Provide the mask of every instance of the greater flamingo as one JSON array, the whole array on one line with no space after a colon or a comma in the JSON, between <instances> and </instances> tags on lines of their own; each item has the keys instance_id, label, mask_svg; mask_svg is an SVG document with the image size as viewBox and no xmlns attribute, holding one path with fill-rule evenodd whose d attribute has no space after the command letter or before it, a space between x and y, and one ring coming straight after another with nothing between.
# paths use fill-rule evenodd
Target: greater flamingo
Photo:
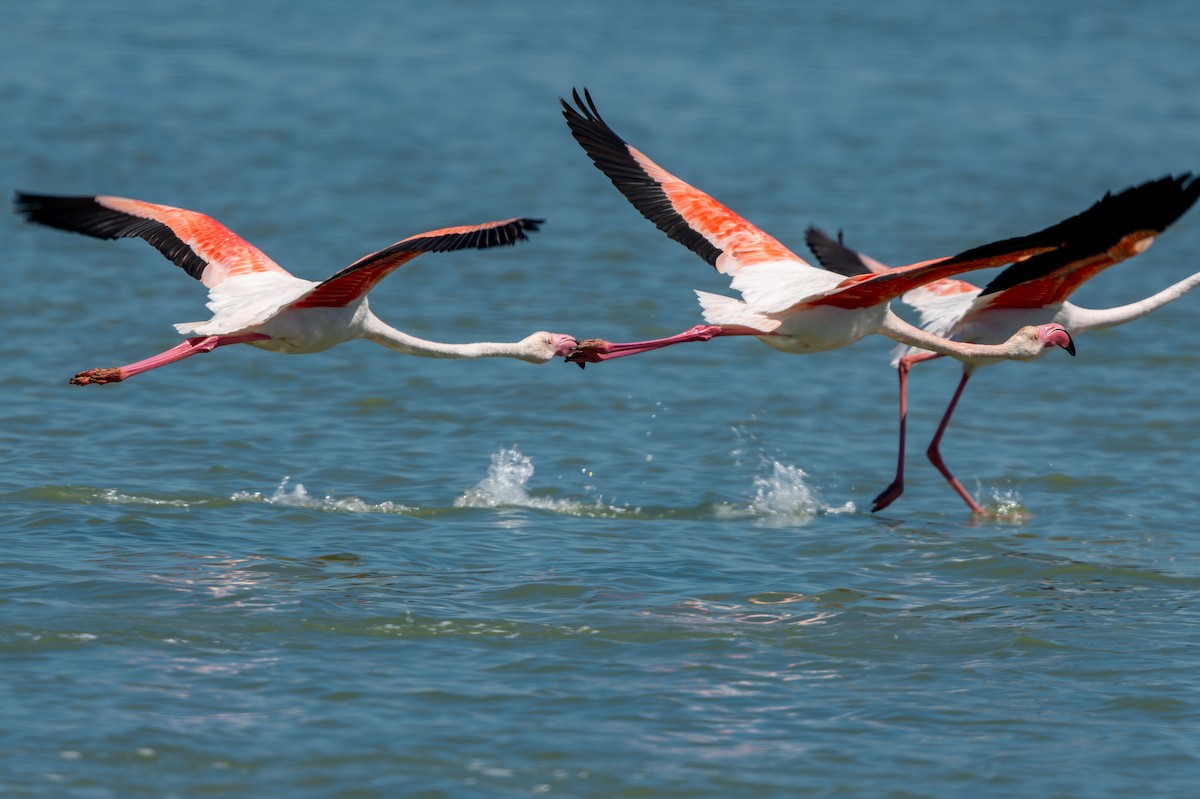
<instances>
[{"instance_id":1,"label":"greater flamingo","mask_svg":"<svg viewBox=\"0 0 1200 799\"><path fill-rule=\"evenodd\" d=\"M618 136L602 119L586 89L582 98L574 91L575 107L560 98L565 119L573 135L596 165L643 215L674 240L686 246L732 280L732 287L743 295L743 300L696 291L706 323L674 336L642 342L614 343L599 339L582 340L567 360L583 364L631 355L685 342L706 341L719 336L754 336L780 351L803 354L845 347L869 334L880 333L907 345L927 349L965 361L1034 358L1049 347L1061 347L1075 354L1069 333L1059 324L1023 327L1002 344L980 345L951 341L908 324L888 308L889 300L932 280L1008 262L1008 249L1002 249L1003 261L987 248L979 248L957 259L849 278L810 265L772 238L707 195L671 175ZM1020 241L1029 253L1041 252L1058 245L1033 235Z\"/></svg>"},{"instance_id":2,"label":"greater flamingo","mask_svg":"<svg viewBox=\"0 0 1200 799\"><path fill-rule=\"evenodd\" d=\"M576 342L572 336L539 331L515 343L440 343L413 337L385 324L368 309L367 294L385 276L422 253L510 245L527 238L526 233L537 230L541 220L521 218L439 229L409 237L360 259L320 283L297 278L219 222L201 213L113 196L53 196L16 193L16 211L32 222L103 239L136 237L144 239L209 289L210 320L175 325L179 333L195 335L165 352L125 366L82 371L69 381L76 385L115 383L149 370L226 345L242 343L270 351L291 354L319 352L352 339L365 338L401 353L434 358L474 358L507 357L539 364L570 353Z\"/></svg>"},{"instance_id":3,"label":"greater flamingo","mask_svg":"<svg viewBox=\"0 0 1200 799\"><path fill-rule=\"evenodd\" d=\"M1180 297L1200 283L1199 272L1141 301L1108 309L1085 309L1066 300L1077 287L1106 268L1145 251L1156 237L1191 207L1200 195L1200 181L1187 174L1165 177L1107 196L1083 214L1061 223L1060 228L1091 229L1078 240L1054 253L1051 271L1036 256L1010 266L982 289L962 279L944 279L920 286L904 294L901 300L917 309L922 329L952 339L981 343L999 342L1014 324L1060 323L1075 333L1114 326L1138 319ZM903 493L908 372L914 364L937 358L937 354L898 346L893 363L898 368L900 393L899 453L895 480L875 498L872 511L885 509ZM845 275L885 274L890 268L845 246L813 227L806 236L811 250L824 267ZM985 512L948 469L940 453L940 443L968 380L984 362L964 362L962 376L927 450L927 457L976 515Z\"/></svg>"}]
</instances>

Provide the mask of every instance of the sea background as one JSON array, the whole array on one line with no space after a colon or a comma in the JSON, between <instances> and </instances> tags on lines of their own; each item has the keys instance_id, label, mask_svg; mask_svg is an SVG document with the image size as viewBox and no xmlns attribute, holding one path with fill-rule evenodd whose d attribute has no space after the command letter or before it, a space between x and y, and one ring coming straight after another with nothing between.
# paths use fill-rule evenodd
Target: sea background
<instances>
[{"instance_id":1,"label":"sea background","mask_svg":"<svg viewBox=\"0 0 1200 799\"><path fill-rule=\"evenodd\" d=\"M1079 337L1079 354L984 370L972 381L943 449L952 469L999 518L975 520L922 456L960 369L941 361L914 370L908 492L883 514L868 511L894 469L895 379L886 338L800 359L747 340L716 340L592 367L422 360L360 342L297 358L233 346L107 387L69 387L75 371L135 361L176 344L172 323L205 318L203 289L141 241L105 242L0 218L0 420L0 795L7 797L997 797L1192 796L1200 773L1197 295L1132 325ZM281 2L12 4L0 32L0 190L134 197L211 213L299 276L321 279L366 253L430 228L522 215L546 218L544 230L514 249L423 256L387 279L370 297L379 316L414 335L449 341L514 340L539 329L624 340L672 334L701 320L691 289L728 292L726 280L640 217L571 140L557 98L587 86L612 127L646 154L801 252L804 227L818 223L886 262L909 263L1034 230L1082 210L1109 190L1200 167L1200 17L1190 0L950 4L938 2ZM1143 255L1092 280L1073 299L1094 308L1134 301L1200 269L1200 212L1193 209Z\"/></svg>"}]
</instances>

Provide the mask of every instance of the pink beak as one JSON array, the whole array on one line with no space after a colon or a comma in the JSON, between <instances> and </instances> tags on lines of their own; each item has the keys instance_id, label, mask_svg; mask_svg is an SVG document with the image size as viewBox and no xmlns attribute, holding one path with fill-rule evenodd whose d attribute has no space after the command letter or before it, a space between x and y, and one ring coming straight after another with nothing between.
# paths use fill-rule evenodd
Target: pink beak
<instances>
[{"instance_id":1,"label":"pink beak","mask_svg":"<svg viewBox=\"0 0 1200 799\"><path fill-rule=\"evenodd\" d=\"M1038 327L1039 336L1043 342L1047 347L1055 346L1063 348L1072 356L1076 356L1076 350L1072 338L1066 329L1059 325L1055 324L1046 324Z\"/></svg>"}]
</instances>

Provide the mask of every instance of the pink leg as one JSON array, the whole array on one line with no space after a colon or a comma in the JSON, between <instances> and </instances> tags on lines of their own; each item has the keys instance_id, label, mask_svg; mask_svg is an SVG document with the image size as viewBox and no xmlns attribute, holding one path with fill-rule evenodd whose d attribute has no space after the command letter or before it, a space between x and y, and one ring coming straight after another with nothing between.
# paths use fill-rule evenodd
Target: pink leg
<instances>
[{"instance_id":1,"label":"pink leg","mask_svg":"<svg viewBox=\"0 0 1200 799\"><path fill-rule=\"evenodd\" d=\"M984 510L970 495L961 484L951 473L945 465L940 452L940 443L953 413L967 383L972 373L971 369L964 369L963 375L944 415L934 437L927 450L927 456L932 463L968 505L975 514L984 515Z\"/></svg>"},{"instance_id":2,"label":"pink leg","mask_svg":"<svg viewBox=\"0 0 1200 799\"><path fill-rule=\"evenodd\" d=\"M728 336L768 336L773 334L745 327L706 325L698 325L684 332L666 338L635 342L621 343L614 343L601 339L588 339L579 342L567 360L576 363L593 363L655 350L676 344L698 341L707 341L715 337Z\"/></svg>"},{"instance_id":3,"label":"pink leg","mask_svg":"<svg viewBox=\"0 0 1200 799\"><path fill-rule=\"evenodd\" d=\"M906 446L907 382L909 370L916 363L941 357L939 354L923 353L901 358L898 368L899 382L899 449L896 475L892 483L873 500L872 512L877 512L887 507L902 495L904 488L904 467Z\"/></svg>"},{"instance_id":4,"label":"pink leg","mask_svg":"<svg viewBox=\"0 0 1200 799\"><path fill-rule=\"evenodd\" d=\"M902 358L898 368L900 390L899 399L899 449L898 460L895 478L890 485L877 495L873 502L872 512L877 512L884 509L901 496L904 490L904 468L906 445L907 377L911 364Z\"/></svg>"},{"instance_id":5,"label":"pink leg","mask_svg":"<svg viewBox=\"0 0 1200 799\"><path fill-rule=\"evenodd\" d=\"M213 336L189 338L179 345L152 357L121 367L91 369L79 373L68 382L75 385L99 384L122 381L137 374L178 361L196 354L210 352L218 346L270 339L267 335L253 333L229 336Z\"/></svg>"}]
</instances>

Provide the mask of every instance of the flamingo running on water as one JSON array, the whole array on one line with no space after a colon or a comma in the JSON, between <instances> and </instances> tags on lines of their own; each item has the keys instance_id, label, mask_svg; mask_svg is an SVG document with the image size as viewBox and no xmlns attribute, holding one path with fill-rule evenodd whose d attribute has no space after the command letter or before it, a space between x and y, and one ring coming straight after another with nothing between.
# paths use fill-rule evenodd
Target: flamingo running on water
<instances>
[{"instance_id":1,"label":"flamingo running on water","mask_svg":"<svg viewBox=\"0 0 1200 799\"><path fill-rule=\"evenodd\" d=\"M1012 260L1008 248L978 248L955 259L892 270L884 274L846 277L808 264L771 237L707 195L671 175L617 135L601 117L588 91L573 93L574 106L559 98L571 133L597 166L641 213L668 236L692 250L720 272L730 276L743 300L696 291L707 323L671 337L640 342L614 343L599 339L582 340L567 359L582 364L627 356L685 342L706 341L719 336L754 336L780 351L803 354L843 348L872 333L884 334L904 344L934 351L968 362L1002 359L1030 360L1052 346L1075 352L1069 333L1059 323L1023 327L1002 344L981 345L952 341L926 332L905 322L888 308L888 301L925 283L974 269L1001 265ZM1022 250L1035 254L1058 246L1035 235L1021 240Z\"/></svg>"},{"instance_id":2,"label":"flamingo running on water","mask_svg":"<svg viewBox=\"0 0 1200 799\"><path fill-rule=\"evenodd\" d=\"M526 233L537 230L541 220L519 218L435 230L413 236L364 257L320 283L297 278L216 220L197 212L130 199L108 196L53 196L16 193L16 211L32 222L103 239L135 237L144 239L209 289L209 307L214 316L206 322L176 324L178 332L195 336L164 352L126 366L85 370L69 381L76 385L119 382L133 376L221 346L243 343L269 351L291 354L319 352L352 339L364 338L405 354L437 358L509 357L537 364L570 354L576 342L571 336L540 331L514 343L440 343L413 337L385 324L368 309L367 294L385 276L422 253L510 245L527 238Z\"/></svg>"},{"instance_id":3,"label":"flamingo running on water","mask_svg":"<svg viewBox=\"0 0 1200 799\"><path fill-rule=\"evenodd\" d=\"M1160 178L1103 198L1086 212L1058 225L1069 236L1073 227L1086 233L1050 255L1035 256L1007 268L983 289L961 279L945 279L923 285L904 294L901 300L916 309L923 329L948 338L978 343L997 343L1014 325L1055 323L1076 333L1113 326L1136 320L1180 297L1200 283L1198 272L1141 301L1108 309L1085 309L1066 300L1080 285L1103 270L1144 251L1200 197L1200 181L1187 174ZM874 499L872 511L885 509L903 493L908 372L914 364L941 357L937 354L899 346L892 364L898 367L900 390L899 453L895 480ZM886 274L890 268L845 246L813 227L806 236L811 250L824 267L845 275ZM939 445L969 378L986 362L964 362L961 378L927 450L928 458L976 515L985 512L945 465ZM1052 264L1038 262L1049 257Z\"/></svg>"}]
</instances>

